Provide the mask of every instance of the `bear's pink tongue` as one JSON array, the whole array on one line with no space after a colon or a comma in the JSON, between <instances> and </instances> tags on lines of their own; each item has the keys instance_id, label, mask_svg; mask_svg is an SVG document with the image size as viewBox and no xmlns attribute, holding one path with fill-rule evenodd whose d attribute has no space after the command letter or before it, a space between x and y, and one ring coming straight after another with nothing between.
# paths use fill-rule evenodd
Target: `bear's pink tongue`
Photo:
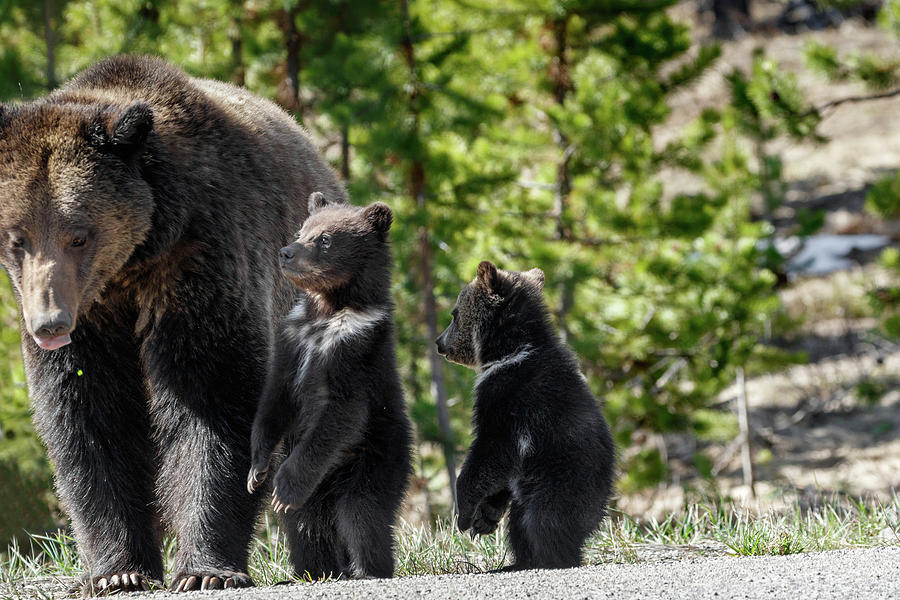
<instances>
[{"instance_id":1,"label":"bear's pink tongue","mask_svg":"<svg viewBox=\"0 0 900 600\"><path fill-rule=\"evenodd\" d=\"M69 334L64 335L51 338L41 338L37 336L33 336L36 343L42 348L46 350L54 350L62 347L70 343L71 339Z\"/></svg>"}]
</instances>

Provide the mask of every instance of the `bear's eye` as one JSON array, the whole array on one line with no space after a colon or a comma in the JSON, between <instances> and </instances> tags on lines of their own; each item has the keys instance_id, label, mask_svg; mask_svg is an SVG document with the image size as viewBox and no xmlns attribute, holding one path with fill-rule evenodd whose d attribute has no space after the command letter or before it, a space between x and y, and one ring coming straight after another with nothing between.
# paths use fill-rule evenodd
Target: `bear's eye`
<instances>
[{"instance_id":1,"label":"bear's eye","mask_svg":"<svg viewBox=\"0 0 900 600\"><path fill-rule=\"evenodd\" d=\"M319 241L320 248L327 249L331 246L332 240L331 236L328 234L324 234L320 236Z\"/></svg>"},{"instance_id":2,"label":"bear's eye","mask_svg":"<svg viewBox=\"0 0 900 600\"><path fill-rule=\"evenodd\" d=\"M74 247L80 247L85 245L86 241L86 235L77 235L72 239L71 246Z\"/></svg>"},{"instance_id":3,"label":"bear's eye","mask_svg":"<svg viewBox=\"0 0 900 600\"><path fill-rule=\"evenodd\" d=\"M23 231L17 230L8 231L8 236L10 247L14 250L27 249L29 245L29 241L27 235Z\"/></svg>"}]
</instances>

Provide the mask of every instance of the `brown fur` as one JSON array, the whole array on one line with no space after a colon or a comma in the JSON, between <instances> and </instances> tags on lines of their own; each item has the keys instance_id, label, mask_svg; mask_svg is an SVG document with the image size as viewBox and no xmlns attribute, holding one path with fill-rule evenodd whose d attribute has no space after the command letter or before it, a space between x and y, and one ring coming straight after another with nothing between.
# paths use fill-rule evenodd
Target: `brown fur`
<instances>
[{"instance_id":1,"label":"brown fur","mask_svg":"<svg viewBox=\"0 0 900 600\"><path fill-rule=\"evenodd\" d=\"M105 583L110 590L130 589L128 585L110 583L112 574L135 571L143 578L162 578L159 522L175 531L179 545L173 585L177 588L250 584L246 574L247 549L259 501L243 492L252 417L263 384L275 326L297 296L278 271L277 250L291 239L291 226L306 219L308 194L319 188L338 201L346 201L345 191L294 121L274 105L228 84L194 78L156 58L120 57L98 63L49 96L24 105L0 107L0 261L9 274L23 315L23 348L37 427L56 466L58 492L70 515L88 571L87 588Z\"/></svg>"}]
</instances>

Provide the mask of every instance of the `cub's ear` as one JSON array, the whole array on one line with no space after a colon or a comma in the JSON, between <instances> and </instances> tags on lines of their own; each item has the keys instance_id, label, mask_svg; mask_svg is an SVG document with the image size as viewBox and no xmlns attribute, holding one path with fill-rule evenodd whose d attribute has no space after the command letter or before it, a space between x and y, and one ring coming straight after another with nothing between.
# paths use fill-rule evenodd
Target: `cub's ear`
<instances>
[{"instance_id":1,"label":"cub's ear","mask_svg":"<svg viewBox=\"0 0 900 600\"><path fill-rule=\"evenodd\" d=\"M543 271L539 268L534 268L530 270L523 273L527 279L536 285L541 292L544 286L545 279L545 275Z\"/></svg>"},{"instance_id":2,"label":"cub's ear","mask_svg":"<svg viewBox=\"0 0 900 600\"><path fill-rule=\"evenodd\" d=\"M94 145L113 152L122 156L132 156L142 150L153 128L154 122L153 112L149 104L142 102L135 102L125 109L114 121L109 129L100 122L96 123L91 133L91 140Z\"/></svg>"},{"instance_id":3,"label":"cub's ear","mask_svg":"<svg viewBox=\"0 0 900 600\"><path fill-rule=\"evenodd\" d=\"M392 212L389 206L382 202L376 202L365 208L363 215L367 222L371 224L374 229L379 232L385 233L390 229L393 218Z\"/></svg>"},{"instance_id":4,"label":"cub's ear","mask_svg":"<svg viewBox=\"0 0 900 600\"><path fill-rule=\"evenodd\" d=\"M330 204L325 195L321 191L317 191L310 194L308 201L308 214L312 214Z\"/></svg>"},{"instance_id":5,"label":"cub's ear","mask_svg":"<svg viewBox=\"0 0 900 600\"><path fill-rule=\"evenodd\" d=\"M482 261L478 266L476 278L489 292L498 292L500 288L500 275L495 265L489 261Z\"/></svg>"}]
</instances>

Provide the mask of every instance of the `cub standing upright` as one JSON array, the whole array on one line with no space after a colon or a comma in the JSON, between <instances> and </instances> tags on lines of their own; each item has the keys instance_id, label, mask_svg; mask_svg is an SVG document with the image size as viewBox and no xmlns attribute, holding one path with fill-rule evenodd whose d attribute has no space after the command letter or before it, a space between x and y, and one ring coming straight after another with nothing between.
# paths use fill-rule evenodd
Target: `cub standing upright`
<instances>
[{"instance_id":1,"label":"cub standing upright","mask_svg":"<svg viewBox=\"0 0 900 600\"><path fill-rule=\"evenodd\" d=\"M306 295L285 319L276 347L276 354L253 426L251 444L252 458L247 487L251 494L265 478L275 446L285 437L288 453L274 477L273 503L276 512L283 512L292 561L297 575L313 577L392 577L394 567L392 529L411 474L411 429L397 372L394 345L393 306L390 297L390 254L387 236L393 217L389 206L377 202L365 208L328 202L322 193L313 193L309 200L309 216L294 242L280 251L281 271Z\"/></svg>"},{"instance_id":2,"label":"cub standing upright","mask_svg":"<svg viewBox=\"0 0 900 600\"><path fill-rule=\"evenodd\" d=\"M611 490L614 465L614 445L606 422L578 367L576 356L563 344L552 327L542 295L544 275L538 268L525 272L502 271L486 260L479 265L476 278L462 290L452 311L452 322L436 341L438 352L449 360L475 369L479 373L476 380L473 423L475 436L458 480L458 528L480 534L493 532L509 505L509 540L516 559L513 569L574 567L581 564L583 541L600 525Z\"/></svg>"}]
</instances>

